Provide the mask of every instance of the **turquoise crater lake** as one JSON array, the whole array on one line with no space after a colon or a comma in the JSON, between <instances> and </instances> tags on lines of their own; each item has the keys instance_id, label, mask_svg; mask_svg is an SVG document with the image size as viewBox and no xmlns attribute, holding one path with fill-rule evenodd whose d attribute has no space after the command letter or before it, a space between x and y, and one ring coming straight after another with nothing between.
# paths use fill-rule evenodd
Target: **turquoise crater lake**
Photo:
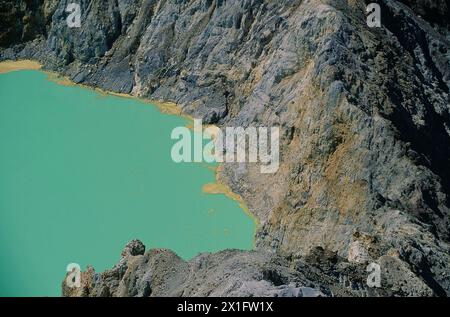
<instances>
[{"instance_id":1,"label":"turquoise crater lake","mask_svg":"<svg viewBox=\"0 0 450 317\"><path fill-rule=\"evenodd\" d=\"M22 70L0 75L0 248L2 253L0 261L0 296L59 296L68 263L79 263L83 270L90 264L99 272L111 267L118 261L122 249L129 240L139 238L149 248L170 248L187 260L201 252L211 252L229 248L249 249L253 247L254 222L240 207L238 202L225 196L203 193L202 188L205 184L215 182L214 165L193 163L176 164L170 159L171 147L175 141L169 137L173 128L187 125L187 119L161 113L157 108L138 100L101 94L93 90L76 86L63 86L48 80L45 72Z\"/></svg>"}]
</instances>

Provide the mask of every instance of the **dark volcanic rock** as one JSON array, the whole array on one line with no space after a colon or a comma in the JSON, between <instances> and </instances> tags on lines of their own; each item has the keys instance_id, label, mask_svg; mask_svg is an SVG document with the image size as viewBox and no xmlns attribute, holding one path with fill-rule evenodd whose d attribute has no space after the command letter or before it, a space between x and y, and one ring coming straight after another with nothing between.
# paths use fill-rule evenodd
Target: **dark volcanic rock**
<instances>
[{"instance_id":1,"label":"dark volcanic rock","mask_svg":"<svg viewBox=\"0 0 450 317\"><path fill-rule=\"evenodd\" d=\"M63 296L211 296L316 297L339 296L399 296L410 295L423 296L432 295L432 291L419 279L402 266L397 257L387 256L380 261L385 269L382 273L390 278L391 284L384 288L371 288L366 285L367 274L364 266L351 264L333 253L328 253L320 248L314 249L308 257L300 258L287 257L268 252L260 251L245 252L234 250L228 250L212 254L202 254L187 262L183 260L170 250L154 249L142 254L129 254L129 244L122 253L122 257L118 264L110 270L97 274L92 267L82 273L82 286L78 288L70 288L63 282ZM142 244L134 239L133 243Z\"/></svg>"}]
</instances>

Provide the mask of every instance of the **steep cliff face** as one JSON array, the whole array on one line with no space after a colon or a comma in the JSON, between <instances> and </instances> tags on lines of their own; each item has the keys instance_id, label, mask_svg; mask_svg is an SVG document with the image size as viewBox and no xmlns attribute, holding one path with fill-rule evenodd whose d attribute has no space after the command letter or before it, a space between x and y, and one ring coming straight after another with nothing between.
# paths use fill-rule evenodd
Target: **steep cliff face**
<instances>
[{"instance_id":1,"label":"steep cliff face","mask_svg":"<svg viewBox=\"0 0 450 317\"><path fill-rule=\"evenodd\" d=\"M48 30L50 26L51 18L58 2L57 0L47 1L44 2L39 0L16 1L0 0L0 47L4 48L16 44L32 40L40 36L46 36Z\"/></svg>"},{"instance_id":2,"label":"steep cliff face","mask_svg":"<svg viewBox=\"0 0 450 317\"><path fill-rule=\"evenodd\" d=\"M209 0L172 1L156 0L133 0L81 1L82 24L80 29L67 29L65 8L70 1L38 1L42 12L49 12L34 34L34 39L4 40L10 47L0 51L1 59L29 57L38 59L49 68L69 76L76 82L143 97L177 102L185 113L222 126L280 126L281 166L275 175L263 175L256 164L224 164L220 178L243 197L261 224L257 234L258 252L236 252L205 255L188 263L168 259L163 251L164 265L155 252L124 257L120 265L100 278L91 271L84 274L91 277L82 294L141 295L248 294L240 279L223 289L203 272L237 274L252 283L261 283L268 294L276 289L291 295L286 289L311 286L326 295L345 295L348 288L336 277L361 271L360 265L373 261L383 264L383 288L373 292L378 295L445 295L450 293L450 101L450 53L449 10L446 1L380 1L382 28L369 28L366 23L366 1L323 0L241 1ZM167 281L158 285L147 279L148 288L160 290L148 293L144 284L129 284L130 279L140 281L172 262L175 270L181 270L177 284ZM323 275L310 273L325 263L305 260L317 246L334 253L337 259ZM272 272L291 270L276 282L261 273L265 267ZM237 268L250 262L259 268L237 273ZM224 257L232 259L218 268L213 264ZM362 289L349 283L353 295L367 294L354 291ZM20 0L22 12L28 12L28 2ZM361 284L363 274L355 273L354 279ZM195 284L204 280L211 282L202 288ZM211 264L192 269L198 261ZM21 27L7 28L10 34Z\"/></svg>"}]
</instances>

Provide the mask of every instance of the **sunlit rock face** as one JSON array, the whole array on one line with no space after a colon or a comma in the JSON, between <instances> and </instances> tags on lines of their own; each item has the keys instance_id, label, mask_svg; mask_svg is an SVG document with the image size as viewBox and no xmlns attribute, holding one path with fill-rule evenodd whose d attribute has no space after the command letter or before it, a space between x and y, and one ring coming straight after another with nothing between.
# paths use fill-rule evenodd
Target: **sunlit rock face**
<instances>
[{"instance_id":1,"label":"sunlit rock face","mask_svg":"<svg viewBox=\"0 0 450 317\"><path fill-rule=\"evenodd\" d=\"M64 9L68 2L41 1L42 10L49 19L43 19L33 42L24 37L20 45L4 40L11 47L1 51L1 59L27 57L38 59L48 67L69 76L77 82L143 97L173 101L179 104L184 112L220 126L280 126L281 165L276 174L262 175L258 166L250 164L224 164L219 176L241 195L261 224L256 237L258 252L272 252L297 274L312 274L317 267L327 267L328 277L312 277L307 282L288 274L281 280L265 279L259 286L270 290L278 284L296 288L313 285L324 294L364 296L367 292L365 284L365 261L377 261L390 280L383 280L381 289L369 290L379 295L445 295L450 293L449 215L450 211L450 56L449 9L446 1L379 1L381 9L381 28L368 28L366 21L366 1L309 0L255 1L222 1L204 0L178 1L113 0L107 1L81 1L83 22L80 30L66 29ZM219 295L246 289L240 281ZM181 283L174 287L181 296L193 294ZM256 259L257 253L235 253L237 264L242 257ZM319 259L317 248L335 255ZM113 275L114 283L124 283L124 275ZM188 275L187 279L208 279L207 275ZM205 294L212 294L220 287L213 283ZM123 284L119 293L129 295L127 285ZM132 294L148 295L142 288ZM204 255L211 260L220 255Z\"/></svg>"}]
</instances>

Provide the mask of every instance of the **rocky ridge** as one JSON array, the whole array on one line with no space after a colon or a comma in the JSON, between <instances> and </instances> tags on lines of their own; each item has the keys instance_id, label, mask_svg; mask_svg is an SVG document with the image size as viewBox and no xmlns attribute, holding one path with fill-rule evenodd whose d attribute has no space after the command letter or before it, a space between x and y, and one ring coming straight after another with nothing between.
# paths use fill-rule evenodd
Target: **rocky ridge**
<instances>
[{"instance_id":1,"label":"rocky ridge","mask_svg":"<svg viewBox=\"0 0 450 317\"><path fill-rule=\"evenodd\" d=\"M188 114L221 126L281 126L281 166L275 175L263 175L255 164L224 164L219 177L244 199L261 224L256 236L257 250L250 252L228 250L214 254L203 254L186 263L167 250L127 252L113 269L98 275L91 269L83 273L86 282L82 290L73 291L63 286L64 295L104 296L217 295L325 296L406 295L447 296L450 292L450 101L450 57L449 8L446 1L381 1L382 28L369 28L366 24L365 7L368 2L357 0L243 0L130 0L80 1L83 21L80 29L67 29L65 8L70 1L0 1L0 16L16 16L20 23L1 22L0 59L34 58L76 82L146 98L175 102ZM365 266L376 261L382 268L382 288L367 288Z\"/></svg>"}]
</instances>

